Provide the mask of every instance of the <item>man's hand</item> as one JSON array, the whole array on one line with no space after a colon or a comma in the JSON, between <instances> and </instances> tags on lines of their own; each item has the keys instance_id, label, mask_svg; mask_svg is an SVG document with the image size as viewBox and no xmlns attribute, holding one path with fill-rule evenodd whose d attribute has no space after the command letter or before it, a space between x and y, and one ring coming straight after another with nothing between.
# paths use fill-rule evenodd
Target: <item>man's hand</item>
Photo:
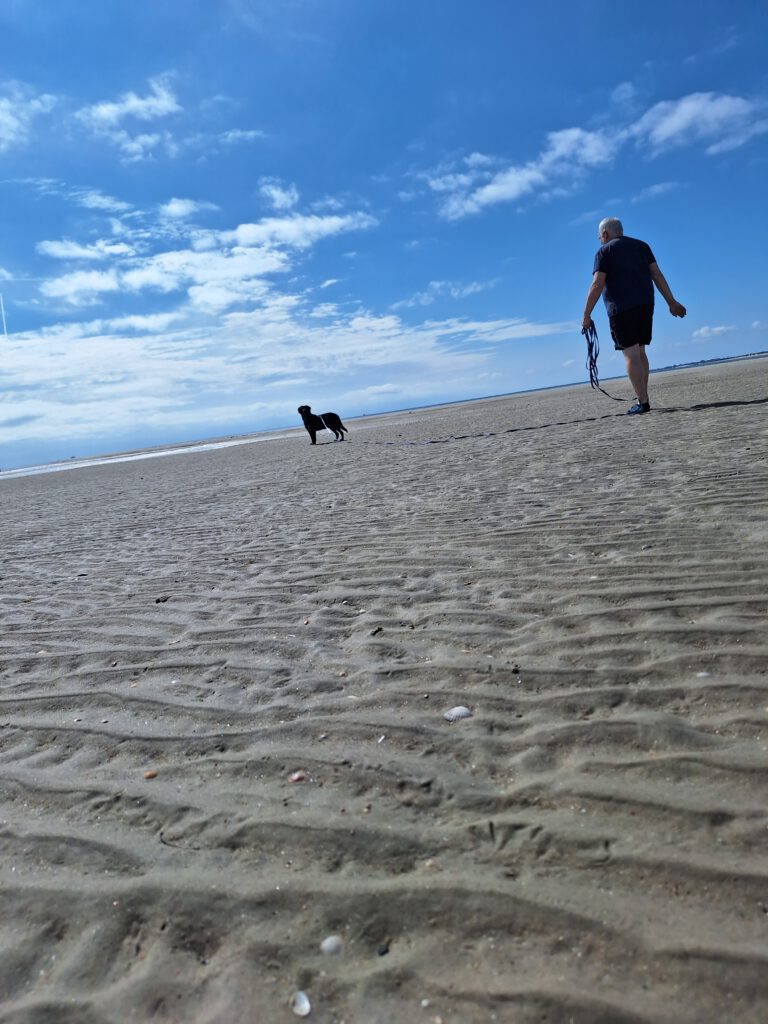
<instances>
[{"instance_id":1,"label":"man's hand","mask_svg":"<svg viewBox=\"0 0 768 1024\"><path fill-rule=\"evenodd\" d=\"M669 310L672 316L682 318L686 316L687 310L683 305L673 299L669 304Z\"/></svg>"},{"instance_id":2,"label":"man's hand","mask_svg":"<svg viewBox=\"0 0 768 1024\"><path fill-rule=\"evenodd\" d=\"M592 322L591 316L589 314L585 314L582 321L582 330L588 330Z\"/></svg>"}]
</instances>

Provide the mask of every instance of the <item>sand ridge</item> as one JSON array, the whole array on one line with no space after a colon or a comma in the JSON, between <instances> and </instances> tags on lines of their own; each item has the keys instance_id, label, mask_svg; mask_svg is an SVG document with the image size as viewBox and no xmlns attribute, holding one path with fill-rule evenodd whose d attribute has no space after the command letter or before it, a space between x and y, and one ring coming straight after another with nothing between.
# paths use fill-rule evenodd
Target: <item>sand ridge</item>
<instances>
[{"instance_id":1,"label":"sand ridge","mask_svg":"<svg viewBox=\"0 0 768 1024\"><path fill-rule=\"evenodd\" d=\"M768 1019L768 629L766 360L653 375L653 415L636 419L582 387L352 422L348 442L311 447L305 433L260 444L4 481L1 477L0 803L0 1021L291 1021L290 993L306 990L316 1022L360 1022L762 1022ZM340 956L323 956L319 942L334 932L345 941ZM462 703L473 718L448 724L443 711Z\"/></svg>"}]
</instances>

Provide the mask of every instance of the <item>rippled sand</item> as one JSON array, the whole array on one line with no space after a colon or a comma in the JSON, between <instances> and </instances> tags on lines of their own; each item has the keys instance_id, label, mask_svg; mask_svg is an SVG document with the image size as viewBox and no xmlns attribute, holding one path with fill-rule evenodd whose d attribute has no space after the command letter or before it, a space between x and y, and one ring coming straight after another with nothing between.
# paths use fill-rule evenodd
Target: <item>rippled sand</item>
<instances>
[{"instance_id":1,"label":"rippled sand","mask_svg":"<svg viewBox=\"0 0 768 1024\"><path fill-rule=\"evenodd\" d=\"M0 672L0 1019L4 1022L275 1022L295 1020L287 1004L295 989L307 991L314 1022L432 1022L762 1024L768 1019L768 466L768 361L761 359L652 377L654 414L626 419L623 406L578 388L350 422L349 441L311 446L305 433L256 445L0 481ZM340 956L323 956L319 942L334 932L345 941ZM442 714L454 705L468 705L474 716L449 724Z\"/></svg>"}]
</instances>

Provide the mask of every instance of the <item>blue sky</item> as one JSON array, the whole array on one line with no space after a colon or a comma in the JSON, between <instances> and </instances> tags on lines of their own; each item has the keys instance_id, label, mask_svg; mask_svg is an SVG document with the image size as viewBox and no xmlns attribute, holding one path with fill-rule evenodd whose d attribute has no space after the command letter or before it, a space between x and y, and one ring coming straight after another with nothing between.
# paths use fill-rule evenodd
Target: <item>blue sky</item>
<instances>
[{"instance_id":1,"label":"blue sky","mask_svg":"<svg viewBox=\"0 0 768 1024\"><path fill-rule=\"evenodd\" d=\"M579 327L601 216L619 215L628 233L648 240L688 318L674 321L660 303L650 355L656 366L768 349L765 236L768 169L768 7L762 2L656 3L481 0L200 0L85 3L79 0L2 0L3 69L0 81L0 280L9 335L0 337L0 467L294 425L300 403L353 415L585 380L584 349ZM599 306L603 377L621 373Z\"/></svg>"}]
</instances>

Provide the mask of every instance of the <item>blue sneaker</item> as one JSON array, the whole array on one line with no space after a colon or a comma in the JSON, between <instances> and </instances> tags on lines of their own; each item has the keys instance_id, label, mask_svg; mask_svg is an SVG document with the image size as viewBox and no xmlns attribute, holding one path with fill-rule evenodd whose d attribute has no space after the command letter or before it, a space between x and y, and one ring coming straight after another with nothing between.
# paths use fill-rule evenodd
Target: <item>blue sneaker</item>
<instances>
[{"instance_id":1,"label":"blue sneaker","mask_svg":"<svg viewBox=\"0 0 768 1024\"><path fill-rule=\"evenodd\" d=\"M626 415L637 415L649 412L651 407L649 402L642 403L638 401L635 405L631 406Z\"/></svg>"}]
</instances>

